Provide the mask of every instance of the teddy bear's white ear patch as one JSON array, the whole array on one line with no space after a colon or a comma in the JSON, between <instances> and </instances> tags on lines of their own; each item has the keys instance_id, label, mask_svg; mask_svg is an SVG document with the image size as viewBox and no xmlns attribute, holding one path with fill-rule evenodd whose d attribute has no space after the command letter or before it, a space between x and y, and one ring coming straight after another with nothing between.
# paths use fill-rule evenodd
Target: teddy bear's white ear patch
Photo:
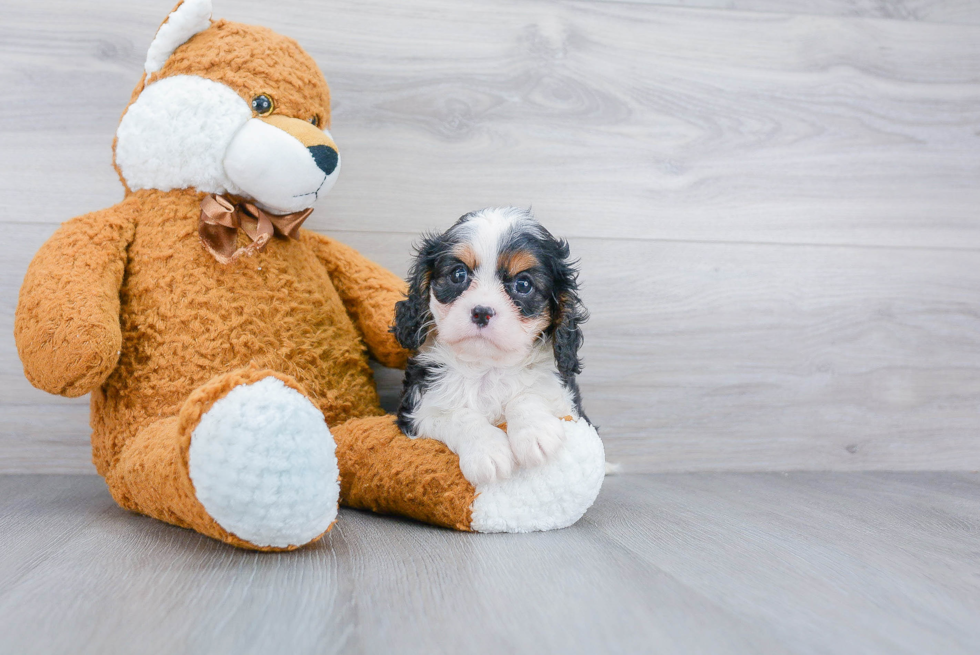
<instances>
[{"instance_id":1,"label":"teddy bear's white ear patch","mask_svg":"<svg viewBox=\"0 0 980 655\"><path fill-rule=\"evenodd\" d=\"M148 76L160 70L176 49L196 34L207 29L210 25L212 10L212 0L184 0L168 17L166 21L162 24L148 50L144 67Z\"/></svg>"}]
</instances>

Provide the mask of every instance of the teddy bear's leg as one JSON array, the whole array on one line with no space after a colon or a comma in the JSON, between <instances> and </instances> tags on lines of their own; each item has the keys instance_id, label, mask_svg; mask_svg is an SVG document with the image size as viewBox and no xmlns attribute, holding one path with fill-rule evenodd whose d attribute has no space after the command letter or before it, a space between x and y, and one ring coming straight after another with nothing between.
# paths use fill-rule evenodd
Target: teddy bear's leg
<instances>
[{"instance_id":1,"label":"teddy bear's leg","mask_svg":"<svg viewBox=\"0 0 980 655\"><path fill-rule=\"evenodd\" d=\"M341 473L341 503L350 507L405 516L436 525L467 531L471 531L471 509L477 492L460 472L458 457L443 443L429 439L410 439L397 428L394 417L388 416L352 419L331 429L337 444L337 455Z\"/></svg>"},{"instance_id":2,"label":"teddy bear's leg","mask_svg":"<svg viewBox=\"0 0 980 655\"><path fill-rule=\"evenodd\" d=\"M249 368L216 377L192 393L177 416L161 419L147 426L125 445L106 478L112 495L124 507L196 531L237 546L262 550L287 550L315 541L331 527L338 513L339 479L334 441L321 413L292 378L264 370Z\"/></svg>"},{"instance_id":3,"label":"teddy bear's leg","mask_svg":"<svg viewBox=\"0 0 980 655\"><path fill-rule=\"evenodd\" d=\"M473 487L460 472L458 458L443 443L425 438L411 439L400 432L391 416L354 419L333 428L341 477L341 503L351 507L401 515L455 529L479 532L528 532L564 528L577 522L597 498L604 477L605 459L602 444L595 429L583 419L564 423L565 439L563 448L541 466L517 469L511 477Z\"/></svg>"}]
</instances>

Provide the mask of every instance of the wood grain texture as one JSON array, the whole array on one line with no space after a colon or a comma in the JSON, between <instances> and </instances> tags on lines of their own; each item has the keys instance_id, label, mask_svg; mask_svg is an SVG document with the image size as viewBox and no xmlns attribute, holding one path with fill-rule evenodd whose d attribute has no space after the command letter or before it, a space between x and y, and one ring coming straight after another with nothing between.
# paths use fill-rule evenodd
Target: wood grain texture
<instances>
[{"instance_id":1,"label":"wood grain texture","mask_svg":"<svg viewBox=\"0 0 980 655\"><path fill-rule=\"evenodd\" d=\"M419 230L487 204L532 204L573 236L609 236L610 229L639 238L769 242L980 247L975 210L980 193L980 26L700 10L625 3L494 0L426 0L408 5L377 0L332 2L327 13L312 0L296 0L285 10L261 1L229 1L218 4L217 15L268 25L298 39L317 58L334 88L334 131L344 159L344 175L323 206L330 208L334 229ZM0 219L52 221L112 203L120 193L107 163L111 135L139 74L145 48L161 18L144 5L59 3L52 13L20 1L0 28L3 58L0 83L19 99L0 119L5 158L0 176L17 183ZM70 209L54 202L39 210L36 194L41 171L56 176L59 195L76 197ZM69 32L53 46L51 33Z\"/></svg>"},{"instance_id":2,"label":"wood grain texture","mask_svg":"<svg viewBox=\"0 0 980 655\"><path fill-rule=\"evenodd\" d=\"M726 470L980 470L980 415L980 319L976 307L980 270L973 252L797 246L707 244L581 239L572 241L573 254L582 260L583 298L593 317L586 326L585 371L580 379L588 414L600 427L609 457L636 471ZM9 314L0 320L0 408L12 416L0 429L4 471L82 472L92 470L87 453L87 406L83 400L59 401L35 390L23 379L13 346ZM333 232L335 236L402 275L406 271L415 235ZM385 404L393 410L399 392L401 372L376 367ZM28 241L48 227L9 225L9 230ZM49 411L32 411L31 405L43 403Z\"/></svg>"},{"instance_id":3,"label":"wood grain texture","mask_svg":"<svg viewBox=\"0 0 980 655\"><path fill-rule=\"evenodd\" d=\"M583 239L572 241L572 253L582 261L583 298L593 317L586 327L585 370L580 380L588 413L599 426L610 457L635 470L980 469L980 321L975 300L980 289L980 267L976 253L954 251L686 243ZM399 273L406 269L412 235L387 234L381 241L370 233L336 233Z\"/></svg>"},{"instance_id":4,"label":"wood grain texture","mask_svg":"<svg viewBox=\"0 0 980 655\"><path fill-rule=\"evenodd\" d=\"M128 513L114 506L101 481L92 476L3 476L0 485L0 653L261 653L542 653L656 652L661 653L975 653L980 647L980 565L975 554L980 512L980 481L976 474L724 474L630 475L608 478L596 504L576 526L556 532L525 535L466 535L401 520L345 510L325 542L293 553L259 554L236 550L191 532Z\"/></svg>"},{"instance_id":5,"label":"wood grain texture","mask_svg":"<svg viewBox=\"0 0 980 655\"><path fill-rule=\"evenodd\" d=\"M611 0L676 7L775 13L870 18L894 20L980 25L980 6L972 0L796 0L789 2L782 0Z\"/></svg>"},{"instance_id":6,"label":"wood grain texture","mask_svg":"<svg viewBox=\"0 0 980 655\"><path fill-rule=\"evenodd\" d=\"M980 469L980 312L980 26L970 26L965 3L912 0L887 5L900 20L883 20L884 3L811 0L772 13L763 0L727 3L717 11L665 3L429 0L413 3L293 0L284 6L249 0L216 0L216 15L270 26L297 39L316 57L335 90L334 133L341 145L345 173L308 223L402 273L418 230L444 227L463 212L488 204L530 204L552 231L572 238L594 320L587 326L585 400L612 457L637 471L845 469ZM146 46L171 3L157 7L118 0L82 5L64 0L13 0L0 23L0 85L18 99L0 114L0 225L11 244L0 263L0 471L90 472L86 399L64 401L35 391L24 381L11 336L16 295L29 258L62 220L113 204L123 195L110 163L112 133L140 70ZM378 369L383 398L392 407L400 376Z\"/></svg>"}]
</instances>

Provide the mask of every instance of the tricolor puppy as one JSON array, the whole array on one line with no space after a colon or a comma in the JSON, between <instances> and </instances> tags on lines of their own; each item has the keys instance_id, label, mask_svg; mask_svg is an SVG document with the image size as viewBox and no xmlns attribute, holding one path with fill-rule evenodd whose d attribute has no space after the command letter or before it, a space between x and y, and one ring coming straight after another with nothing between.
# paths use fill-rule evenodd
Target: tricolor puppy
<instances>
[{"instance_id":1,"label":"tricolor puppy","mask_svg":"<svg viewBox=\"0 0 980 655\"><path fill-rule=\"evenodd\" d=\"M582 370L578 352L583 340L580 325L588 317L577 295L577 271L569 260L568 243L553 236L524 209L493 207L464 215L444 234L424 237L410 272L408 298L397 304L393 332L401 345L417 353L408 363L398 418L399 427L408 435L439 439L459 456L462 474L474 485L510 476L515 464L526 467L538 466L562 447L564 435L563 417L584 418L576 376Z\"/></svg>"}]
</instances>

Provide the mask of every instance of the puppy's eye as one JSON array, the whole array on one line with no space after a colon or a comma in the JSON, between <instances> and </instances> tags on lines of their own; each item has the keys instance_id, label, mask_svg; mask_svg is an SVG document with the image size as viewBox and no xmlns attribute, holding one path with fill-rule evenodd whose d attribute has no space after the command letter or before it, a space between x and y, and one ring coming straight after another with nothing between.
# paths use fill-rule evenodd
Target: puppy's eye
<instances>
[{"instance_id":1,"label":"puppy's eye","mask_svg":"<svg viewBox=\"0 0 980 655\"><path fill-rule=\"evenodd\" d=\"M525 276L519 276L515 281L515 290L518 294L525 295L531 292L533 285L529 277Z\"/></svg>"},{"instance_id":2,"label":"puppy's eye","mask_svg":"<svg viewBox=\"0 0 980 655\"><path fill-rule=\"evenodd\" d=\"M461 265L456 267L449 275L450 281L455 284L463 284L467 280L468 274L466 267Z\"/></svg>"},{"instance_id":3,"label":"puppy's eye","mask_svg":"<svg viewBox=\"0 0 980 655\"><path fill-rule=\"evenodd\" d=\"M272 113L274 109L274 103L270 96L265 94L261 94L254 97L251 102L251 109L260 116L266 116Z\"/></svg>"}]
</instances>

